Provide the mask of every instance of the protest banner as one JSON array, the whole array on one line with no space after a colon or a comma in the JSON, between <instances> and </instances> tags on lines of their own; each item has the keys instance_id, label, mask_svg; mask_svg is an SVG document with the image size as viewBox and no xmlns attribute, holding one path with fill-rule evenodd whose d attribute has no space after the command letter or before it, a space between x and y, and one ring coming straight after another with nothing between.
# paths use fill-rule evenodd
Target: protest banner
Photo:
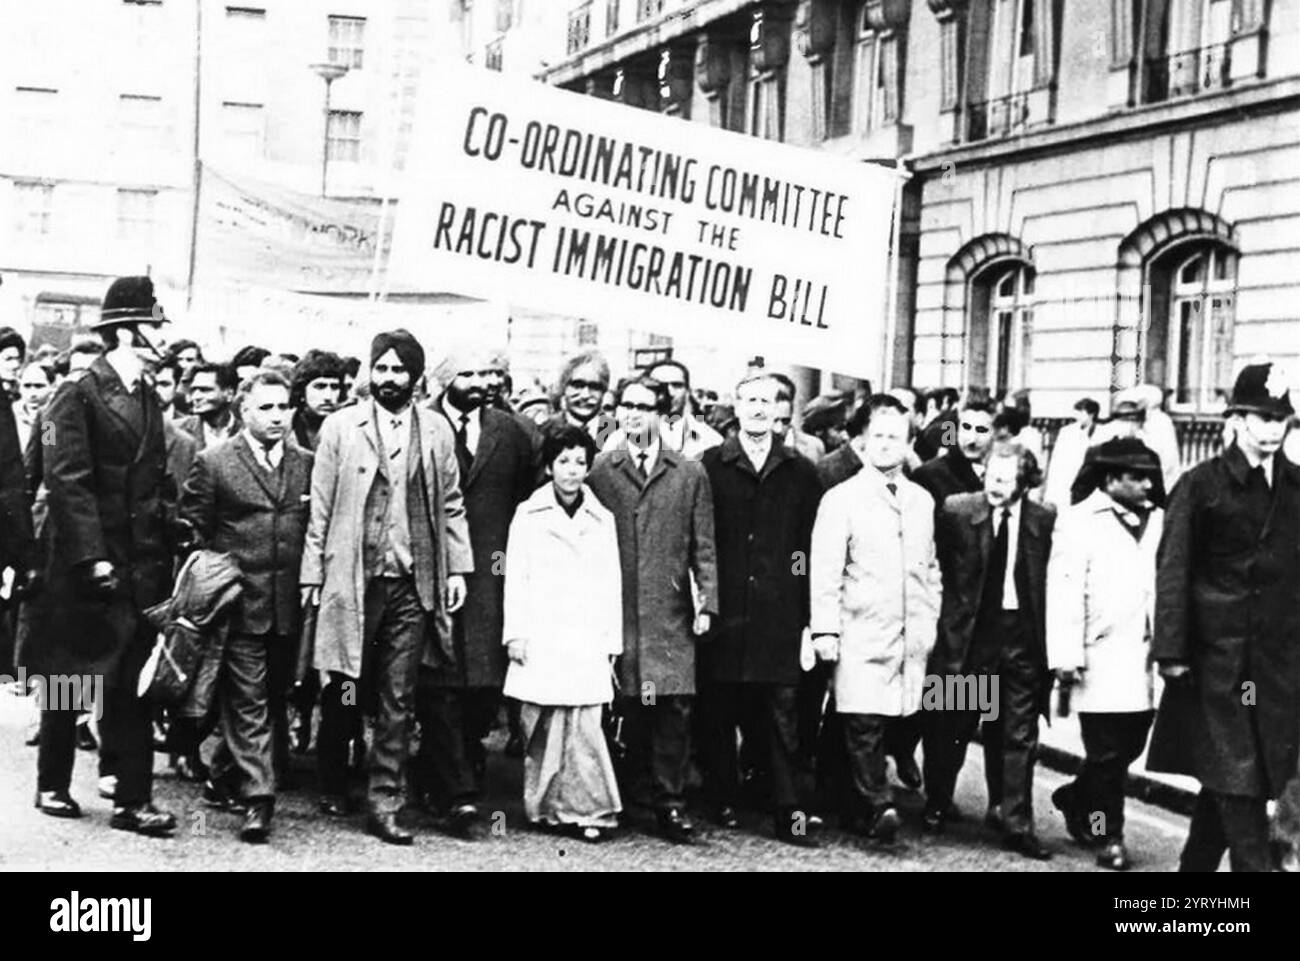
<instances>
[{"instance_id":1,"label":"protest banner","mask_svg":"<svg viewBox=\"0 0 1300 961\"><path fill-rule=\"evenodd\" d=\"M708 331L713 339L785 364L800 364L868 377L879 377L882 362L892 209L895 197L895 172L813 150L767 141L572 93L539 82L448 64L426 85L399 203L389 267L390 289L438 289L500 299L595 320L615 316L665 334Z\"/></svg>"}]
</instances>

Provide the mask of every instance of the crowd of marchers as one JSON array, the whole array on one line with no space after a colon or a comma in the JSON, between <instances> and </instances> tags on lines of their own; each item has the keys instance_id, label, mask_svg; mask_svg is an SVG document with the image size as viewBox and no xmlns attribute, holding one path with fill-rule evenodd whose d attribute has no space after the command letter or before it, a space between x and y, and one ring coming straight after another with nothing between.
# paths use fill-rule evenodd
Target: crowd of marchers
<instances>
[{"instance_id":1,"label":"crowd of marchers","mask_svg":"<svg viewBox=\"0 0 1300 961\"><path fill-rule=\"evenodd\" d=\"M581 353L562 367L554 396L512 391L503 351L445 349L427 370L424 344L405 329L377 334L361 360L318 350L287 356L251 346L216 364L191 340L153 341L167 320L147 278L121 278L107 292L94 338L62 356L32 354L15 333L0 331L5 412L0 418L0 565L14 571L6 615L21 676L100 675L103 704L40 706L34 807L50 817L82 815L69 790L78 746L98 747L100 793L112 803L111 827L154 836L173 835L177 818L152 803L155 750L214 807L241 814L243 841L269 839L277 792L315 788L323 818L363 817L366 832L392 845L414 843L413 810L462 840L488 836L488 743L523 767L523 807L530 826L597 842L648 811L654 831L675 844L705 844L698 820L733 831L741 809L761 809L778 841L817 847L828 821L883 846L912 831L939 835L958 817L953 793L972 738L983 745L989 836L1024 858L1048 859L1058 842L1037 833L1032 788L1040 733L1054 693L1077 713L1086 757L1076 777L1051 795L1064 834L1111 870L1131 866L1124 830L1126 774L1145 752L1150 770L1194 775L1202 785L1179 866L1214 871L1227 851L1233 870L1295 869L1300 822L1300 469L1284 450L1295 414L1283 368L1267 360L1243 367L1227 399L1223 452L1185 470L1158 391L1139 387L1116 396L1107 419L1085 398L1046 456L1025 405L951 391L871 393L811 402L795 427L795 385L782 375L751 369L727 399L693 388L685 364L666 360L614 383L600 354ZM315 751L315 784L296 783L291 756ZM899 814L898 791L923 794L917 824Z\"/></svg>"}]
</instances>

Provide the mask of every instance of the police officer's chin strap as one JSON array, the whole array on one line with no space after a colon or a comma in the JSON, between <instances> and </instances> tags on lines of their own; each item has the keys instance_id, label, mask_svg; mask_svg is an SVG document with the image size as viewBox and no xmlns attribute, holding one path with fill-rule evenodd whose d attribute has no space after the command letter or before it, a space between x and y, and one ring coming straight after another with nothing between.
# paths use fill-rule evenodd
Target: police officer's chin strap
<instances>
[{"instance_id":1,"label":"police officer's chin strap","mask_svg":"<svg viewBox=\"0 0 1300 961\"><path fill-rule=\"evenodd\" d=\"M142 325L131 327L133 331L136 346L143 345L152 356L152 359L156 362L161 362L164 358L164 353L148 338Z\"/></svg>"}]
</instances>

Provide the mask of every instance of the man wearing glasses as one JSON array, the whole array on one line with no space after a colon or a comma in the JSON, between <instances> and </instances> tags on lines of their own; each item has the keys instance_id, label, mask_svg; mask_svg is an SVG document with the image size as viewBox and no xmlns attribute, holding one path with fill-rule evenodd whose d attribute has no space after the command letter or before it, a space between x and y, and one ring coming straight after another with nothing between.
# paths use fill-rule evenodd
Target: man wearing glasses
<instances>
[{"instance_id":1,"label":"man wearing glasses","mask_svg":"<svg viewBox=\"0 0 1300 961\"><path fill-rule=\"evenodd\" d=\"M599 448L604 445L615 429L614 420L601 412L602 400L609 386L610 372L608 362L598 352L588 351L570 358L561 369L558 381L559 389L558 404L559 410L543 426L544 431L554 430L566 425L584 428L596 441Z\"/></svg>"},{"instance_id":2,"label":"man wearing glasses","mask_svg":"<svg viewBox=\"0 0 1300 961\"><path fill-rule=\"evenodd\" d=\"M690 408L691 388L689 370L680 361L668 360L655 365L650 370L650 376L664 385L667 389L670 403L667 416L663 420L661 430L664 444L668 449L679 452L688 458L698 460L706 450L722 444L722 437L710 427L695 418Z\"/></svg>"},{"instance_id":3,"label":"man wearing glasses","mask_svg":"<svg viewBox=\"0 0 1300 961\"><path fill-rule=\"evenodd\" d=\"M669 395L663 384L641 375L620 384L618 408L623 446L600 454L586 480L600 501L615 516L622 570L624 642L618 669L617 711L622 718L629 751L625 785L629 795L647 788L648 800L656 811L658 832L674 843L693 844L697 832L685 815L685 788L690 759L691 710L696 690L696 645L708 632L718 605L713 506L708 476L702 466L661 443L661 418L669 409Z\"/></svg>"}]
</instances>

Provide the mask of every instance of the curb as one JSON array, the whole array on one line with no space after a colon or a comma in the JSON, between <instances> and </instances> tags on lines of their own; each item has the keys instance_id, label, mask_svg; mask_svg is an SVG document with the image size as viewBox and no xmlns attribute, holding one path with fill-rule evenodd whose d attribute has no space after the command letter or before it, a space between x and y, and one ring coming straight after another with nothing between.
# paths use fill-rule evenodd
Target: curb
<instances>
[{"instance_id":1,"label":"curb","mask_svg":"<svg viewBox=\"0 0 1300 961\"><path fill-rule=\"evenodd\" d=\"M1145 774L1129 771L1126 777L1125 795L1188 817L1192 814L1197 795L1192 791L1160 781ZM1038 760L1050 769L1072 776L1077 773L1083 762L1081 756L1065 750L1039 743Z\"/></svg>"}]
</instances>

